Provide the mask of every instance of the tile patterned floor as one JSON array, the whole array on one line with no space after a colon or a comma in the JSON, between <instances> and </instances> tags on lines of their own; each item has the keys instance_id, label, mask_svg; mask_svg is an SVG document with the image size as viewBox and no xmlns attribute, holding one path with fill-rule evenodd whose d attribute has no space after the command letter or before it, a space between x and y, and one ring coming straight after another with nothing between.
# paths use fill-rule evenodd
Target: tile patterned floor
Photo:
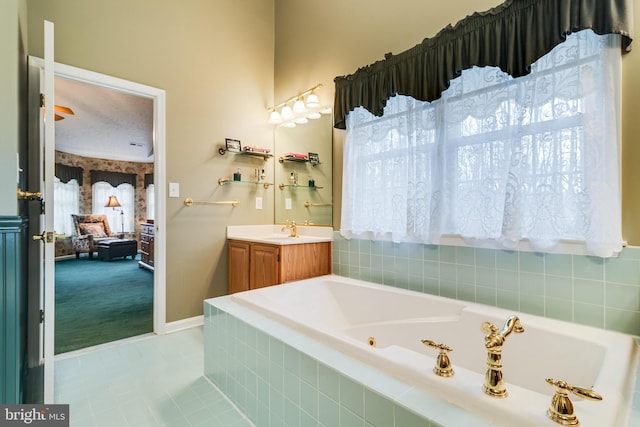
<instances>
[{"instance_id":1,"label":"tile patterned floor","mask_svg":"<svg viewBox=\"0 0 640 427\"><path fill-rule=\"evenodd\" d=\"M168 426L251 427L251 423L231 405L203 375L203 330L201 326L162 336L150 336L85 353L63 355L55 360L55 402L70 404L70 427L123 427Z\"/></svg>"}]
</instances>

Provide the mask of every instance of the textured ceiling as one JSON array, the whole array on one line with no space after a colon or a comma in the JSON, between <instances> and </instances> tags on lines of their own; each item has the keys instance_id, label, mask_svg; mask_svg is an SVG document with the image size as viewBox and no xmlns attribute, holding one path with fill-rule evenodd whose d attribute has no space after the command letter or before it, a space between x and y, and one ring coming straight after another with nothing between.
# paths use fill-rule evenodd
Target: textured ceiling
<instances>
[{"instance_id":1,"label":"textured ceiling","mask_svg":"<svg viewBox=\"0 0 640 427\"><path fill-rule=\"evenodd\" d=\"M69 115L57 112L66 119L55 121L56 150L82 156L115 160L124 160L138 162L153 162L153 101L150 99L76 81L56 77L55 84L55 104L71 108L76 115Z\"/></svg>"}]
</instances>

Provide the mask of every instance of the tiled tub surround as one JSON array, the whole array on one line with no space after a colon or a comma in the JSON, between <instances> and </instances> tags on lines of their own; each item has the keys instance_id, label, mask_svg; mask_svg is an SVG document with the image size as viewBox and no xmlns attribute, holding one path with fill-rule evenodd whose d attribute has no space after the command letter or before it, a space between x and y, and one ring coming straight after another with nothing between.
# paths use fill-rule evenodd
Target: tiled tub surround
<instances>
[{"instance_id":1,"label":"tiled tub surround","mask_svg":"<svg viewBox=\"0 0 640 427\"><path fill-rule=\"evenodd\" d=\"M526 336L511 338L506 347L505 377L511 394L507 400L489 398L481 392L486 354L480 329L475 337L472 333L485 319L498 324L508 314L499 309L413 293L336 276L319 278L232 296L228 306L233 310L235 301L293 328L280 339L282 348L294 347L301 351L299 358L312 357L341 373L350 382L355 360L341 366L345 358L353 357L363 365L357 368L374 371L358 380L371 392L389 400L388 415L393 416L393 406L406 407L444 425L459 426L461 410L436 410L431 406L402 400L414 393L427 393L431 399L453 402L478 416L473 425L521 426L545 426L550 422L544 414L554 390L543 382L549 376L591 385L606 396L603 402L576 403L576 410L584 426L626 426L630 395L628 377L624 366L636 362L637 356L628 361L628 354L637 349L629 336L527 315L522 317ZM436 357L419 343L419 338L426 336L453 346L454 378L444 379L435 376L431 371ZM305 340L319 339L308 351L299 346L299 340L289 341L291 334L301 332L305 335ZM376 389L378 378L395 377L396 394L388 393L389 385ZM217 343L225 347L217 349L218 354L228 352L230 336ZM374 349L365 344L369 335L377 337L378 347ZM366 419L366 410L365 419L371 425L394 425ZM261 347L250 337L246 355L252 346ZM343 356L327 358L327 354L336 350ZM527 369L515 369L513 360L525 365ZM255 420L258 425L267 425L259 415ZM243 351L227 359L236 361ZM243 376L254 375L250 366ZM379 309L386 304L390 307L387 313ZM270 369L266 378L274 380ZM544 346L548 340L553 349ZM554 357L545 357L552 350ZM243 323L240 329L251 327ZM580 358L588 353L592 358ZM219 368L219 362L209 366ZM329 416L321 411L317 416Z\"/></svg>"},{"instance_id":2,"label":"tiled tub surround","mask_svg":"<svg viewBox=\"0 0 640 427\"><path fill-rule=\"evenodd\" d=\"M626 247L618 258L605 259L587 256L550 254L406 243L376 242L355 239L347 240L335 231L333 242L333 273L344 276L456 299L478 303L640 336L640 247Z\"/></svg>"},{"instance_id":3,"label":"tiled tub surround","mask_svg":"<svg viewBox=\"0 0 640 427\"><path fill-rule=\"evenodd\" d=\"M429 419L427 413L432 412L445 416L457 426L476 427L489 426L454 406L424 391L410 388L404 383L312 339L256 312L233 302L229 296L204 301L205 355L205 375L257 426L286 426L367 427L371 426L390 427L439 427L445 425ZM405 408L418 405L424 410L413 412Z\"/></svg>"}]
</instances>

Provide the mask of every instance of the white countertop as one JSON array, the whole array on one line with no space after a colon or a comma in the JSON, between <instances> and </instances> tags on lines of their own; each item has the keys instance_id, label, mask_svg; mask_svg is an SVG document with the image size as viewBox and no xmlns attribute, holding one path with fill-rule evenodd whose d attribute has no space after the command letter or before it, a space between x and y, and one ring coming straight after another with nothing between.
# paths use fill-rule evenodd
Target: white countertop
<instances>
[{"instance_id":1,"label":"white countertop","mask_svg":"<svg viewBox=\"0 0 640 427\"><path fill-rule=\"evenodd\" d=\"M333 233L333 228L324 226L313 226L297 225L297 233L298 237L290 237L290 229L282 230L283 225L238 225L236 226L227 226L227 239L239 240L277 245L303 244L308 243L328 242L332 241Z\"/></svg>"}]
</instances>

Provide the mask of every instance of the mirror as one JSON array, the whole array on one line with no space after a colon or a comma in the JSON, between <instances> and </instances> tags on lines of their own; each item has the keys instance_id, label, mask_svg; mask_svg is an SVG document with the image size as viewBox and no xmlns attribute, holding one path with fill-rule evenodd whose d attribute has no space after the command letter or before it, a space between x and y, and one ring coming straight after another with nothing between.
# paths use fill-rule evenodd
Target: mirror
<instances>
[{"instance_id":1,"label":"mirror","mask_svg":"<svg viewBox=\"0 0 640 427\"><path fill-rule=\"evenodd\" d=\"M284 224L288 221L294 221L300 225L308 224L315 225L332 225L332 114L324 114L319 118L292 128L280 126L275 129L275 200L275 224ZM315 164L314 154L317 155L318 164ZM294 154L295 158L287 155Z\"/></svg>"}]
</instances>

